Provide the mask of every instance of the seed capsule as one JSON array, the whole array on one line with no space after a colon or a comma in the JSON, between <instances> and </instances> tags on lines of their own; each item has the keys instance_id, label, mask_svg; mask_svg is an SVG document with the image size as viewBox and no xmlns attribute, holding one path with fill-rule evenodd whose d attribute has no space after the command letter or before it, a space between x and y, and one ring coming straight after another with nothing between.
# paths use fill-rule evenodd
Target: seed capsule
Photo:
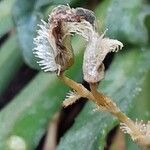
<instances>
[{"instance_id":1,"label":"seed capsule","mask_svg":"<svg viewBox=\"0 0 150 150\"><path fill-rule=\"evenodd\" d=\"M50 72L57 72L58 74L62 71L64 71L69 68L73 64L74 60L73 47L72 49L71 40L71 35L72 33L76 33L82 35L83 35L85 31L81 28L82 25L84 21L94 24L95 19L92 12L88 10L81 8L74 9L64 5L61 5L57 7L53 9L51 15L49 16L48 23L42 20L42 24L37 26L41 27L40 28L37 32L38 32L38 36L34 39L34 42L36 46L33 53L34 53L36 57L40 59L38 62L41 67L45 72L49 71Z\"/></svg>"}]
</instances>

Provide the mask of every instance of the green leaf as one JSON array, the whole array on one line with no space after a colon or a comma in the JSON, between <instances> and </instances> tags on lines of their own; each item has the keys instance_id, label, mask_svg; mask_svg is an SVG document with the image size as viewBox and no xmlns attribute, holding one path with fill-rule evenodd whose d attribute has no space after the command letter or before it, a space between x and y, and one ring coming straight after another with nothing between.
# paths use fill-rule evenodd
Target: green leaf
<instances>
[{"instance_id":1,"label":"green leaf","mask_svg":"<svg viewBox=\"0 0 150 150\"><path fill-rule=\"evenodd\" d=\"M125 0L116 0L110 1L112 0L106 0L100 5L99 6L96 10L97 17L100 22L102 26L103 30L107 30L105 29L108 28L107 35L111 37L116 38L127 43L143 45L148 43L148 35L147 30L145 24L145 19L148 14L150 15L150 11L147 10L150 9L150 5L147 4L147 9L145 9L146 4L145 6L144 0L131 0L133 1L128 0L124 1Z\"/></svg>"},{"instance_id":2,"label":"green leaf","mask_svg":"<svg viewBox=\"0 0 150 150\"><path fill-rule=\"evenodd\" d=\"M125 52L119 53L115 58L112 64L106 74L105 78L100 85L99 90L103 91L107 95L116 102L123 112L127 113L134 108L133 102L138 96L139 92L140 92L146 76L150 70L150 60L149 62L150 51L145 48L141 49L143 50L136 49ZM66 134L61 140L57 150L74 150L82 148L82 150L103 150L105 145L105 140L108 133L118 122L117 120L105 112L95 112L91 111L96 107L92 102L89 102L82 111L77 118L73 126Z\"/></svg>"},{"instance_id":3,"label":"green leaf","mask_svg":"<svg viewBox=\"0 0 150 150\"><path fill-rule=\"evenodd\" d=\"M16 24L19 39L21 48L22 48L23 56L25 61L30 67L34 68L39 69L39 67L33 54L32 49L34 48L33 39L36 35L36 32L37 24L39 24L41 19L44 17L42 13L41 7L46 6L52 6L56 4L67 4L74 2L74 0L70 0L62 1L64 0L54 1L49 1L45 0L41 1L33 0L28 1L26 0L17 0L14 6L13 11L14 20Z\"/></svg>"},{"instance_id":4,"label":"green leaf","mask_svg":"<svg viewBox=\"0 0 150 150\"><path fill-rule=\"evenodd\" d=\"M1 1L0 4L0 11L1 9L0 18L0 37L2 36L7 32L11 30L14 25L13 24L12 16L11 15L11 11L14 0L4 0L6 1Z\"/></svg>"},{"instance_id":5,"label":"green leaf","mask_svg":"<svg viewBox=\"0 0 150 150\"><path fill-rule=\"evenodd\" d=\"M14 76L21 66L23 62L22 59L20 49L18 47L17 42L16 35L11 35L7 41L3 44L0 50L0 95L2 94L7 87L10 82L13 78Z\"/></svg>"},{"instance_id":6,"label":"green leaf","mask_svg":"<svg viewBox=\"0 0 150 150\"><path fill-rule=\"evenodd\" d=\"M18 35L19 40L21 49L23 54L23 57L26 63L32 67L38 68L38 66L34 57L33 54L32 50L34 46L33 43L33 38L35 37L36 33L35 34L37 25L38 24L42 14L40 12L36 11L35 12L34 6L36 2L36 0L27 1L25 0L17 0L13 8L13 12L14 20L16 24Z\"/></svg>"},{"instance_id":7,"label":"green leaf","mask_svg":"<svg viewBox=\"0 0 150 150\"><path fill-rule=\"evenodd\" d=\"M8 142L11 138L13 136L19 136L19 137L25 144L28 150L29 149L35 149L44 133L45 132L49 122L54 114L55 113L60 110L61 103L65 96L68 91L68 87L63 84L62 82L57 79L55 74L43 73L39 73L11 102L11 103L6 106L0 113L0 149L4 150L8 150ZM67 73L73 79L81 81L82 77L81 73L82 63L81 64L82 59L81 55L83 54L83 44L82 40L78 40L77 38L73 40L73 45L76 54L78 50L78 60L73 66ZM80 44L75 44L78 43Z\"/></svg>"}]
</instances>

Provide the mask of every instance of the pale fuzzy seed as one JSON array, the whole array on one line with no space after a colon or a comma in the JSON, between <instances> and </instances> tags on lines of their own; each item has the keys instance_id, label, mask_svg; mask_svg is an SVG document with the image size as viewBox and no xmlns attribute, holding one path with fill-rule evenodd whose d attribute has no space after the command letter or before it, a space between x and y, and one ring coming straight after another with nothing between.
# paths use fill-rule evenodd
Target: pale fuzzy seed
<instances>
[{"instance_id":1,"label":"pale fuzzy seed","mask_svg":"<svg viewBox=\"0 0 150 150\"><path fill-rule=\"evenodd\" d=\"M101 35L101 36L96 32L92 32L93 34L88 35L90 36L89 39L90 39L88 43L84 54L83 67L84 80L91 83L95 83L100 81L103 77L104 71L101 66L104 59L109 52L119 51L117 50L122 49L123 45L120 41L107 38L104 38L104 34Z\"/></svg>"}]
</instances>

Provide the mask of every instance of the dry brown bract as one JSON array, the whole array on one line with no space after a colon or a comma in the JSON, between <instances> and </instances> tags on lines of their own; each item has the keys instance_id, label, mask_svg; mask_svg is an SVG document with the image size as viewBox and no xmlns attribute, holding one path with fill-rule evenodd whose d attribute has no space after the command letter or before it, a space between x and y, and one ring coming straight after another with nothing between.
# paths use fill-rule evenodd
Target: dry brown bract
<instances>
[{"instance_id":1,"label":"dry brown bract","mask_svg":"<svg viewBox=\"0 0 150 150\"><path fill-rule=\"evenodd\" d=\"M77 24L84 22L84 21L89 22L94 24L94 20L95 20L93 13L91 11L81 8L74 9L67 6L61 5L52 10L52 12L50 16L49 15L48 23L42 20L42 24L37 26L41 27L40 28L37 32L38 32L38 36L34 39L34 42L36 46L33 51L35 52L33 52L38 59L39 57L39 61L37 62L45 72L49 71L50 72L57 72L59 75L60 71L63 71L67 69L72 65L74 61L74 57L73 50L71 44L70 37L71 33L77 32L79 29L74 25L71 24L74 23L79 23ZM78 34L80 34L79 31Z\"/></svg>"}]
</instances>

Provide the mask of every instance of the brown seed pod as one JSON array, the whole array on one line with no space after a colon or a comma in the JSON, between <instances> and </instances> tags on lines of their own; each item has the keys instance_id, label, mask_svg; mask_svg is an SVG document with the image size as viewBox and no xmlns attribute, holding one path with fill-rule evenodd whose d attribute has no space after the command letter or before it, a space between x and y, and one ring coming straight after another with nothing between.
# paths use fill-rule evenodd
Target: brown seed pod
<instances>
[{"instance_id":1,"label":"brown seed pod","mask_svg":"<svg viewBox=\"0 0 150 150\"><path fill-rule=\"evenodd\" d=\"M93 14L92 12L85 9L80 8L74 9L64 5L60 5L53 9L52 12L49 17L48 22L42 21L43 25L39 25L40 29L38 31L38 36L33 40L36 46L34 49L34 55L40 59L40 61L37 61L44 71L56 72L58 73L67 69L72 65L74 61L74 57L73 50L71 43L71 33L75 33L83 35L85 31L84 32L83 26L84 26L83 22L86 22L94 24L95 19Z\"/></svg>"}]
</instances>

